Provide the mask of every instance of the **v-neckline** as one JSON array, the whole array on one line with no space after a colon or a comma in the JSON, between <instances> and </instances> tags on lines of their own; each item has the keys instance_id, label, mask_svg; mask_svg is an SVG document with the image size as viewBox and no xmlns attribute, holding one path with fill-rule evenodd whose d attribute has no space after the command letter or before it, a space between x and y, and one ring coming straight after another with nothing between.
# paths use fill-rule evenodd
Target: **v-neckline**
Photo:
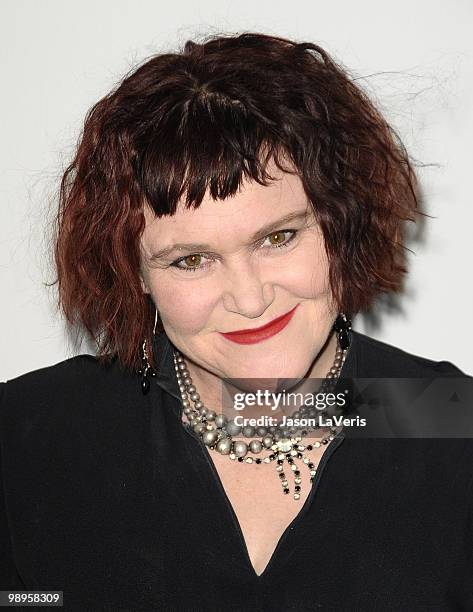
<instances>
[{"instance_id":1,"label":"v-neckline","mask_svg":"<svg viewBox=\"0 0 473 612\"><path fill-rule=\"evenodd\" d=\"M157 354L161 353L159 370L154 382L174 398L171 405L180 427L195 440L209 465L222 502L238 536L243 558L248 571L255 580L261 581L271 572L279 557L279 551L283 543L293 529L304 517L313 503L319 484L321 476L328 460L333 453L341 444L345 437L343 429L330 444L321 457L311 489L300 511L286 528L280 537L262 574L257 573L252 563L240 523L213 462L200 437L190 428L189 424L183 422L183 407L173 363L171 342L165 333L154 337ZM356 333L349 331L350 348L340 374L340 379L353 377L357 376L357 351ZM191 449L186 445L187 451L190 459L196 458L191 456Z\"/></svg>"},{"instance_id":2,"label":"v-neckline","mask_svg":"<svg viewBox=\"0 0 473 612\"><path fill-rule=\"evenodd\" d=\"M219 493L220 498L236 530L242 553L248 571L255 580L259 581L264 579L269 574L276 563L280 549L288 534L293 532L295 527L305 516L312 504L319 486L320 479L329 458L341 444L345 437L344 431L341 431L328 446L322 455L309 493L303 505L298 513L286 527L278 540L269 560L261 574L257 573L250 557L246 541L239 520L232 504L228 496L219 474L211 458L207 449L199 436L190 428L188 424L183 424L183 428L197 443L208 464Z\"/></svg>"}]
</instances>

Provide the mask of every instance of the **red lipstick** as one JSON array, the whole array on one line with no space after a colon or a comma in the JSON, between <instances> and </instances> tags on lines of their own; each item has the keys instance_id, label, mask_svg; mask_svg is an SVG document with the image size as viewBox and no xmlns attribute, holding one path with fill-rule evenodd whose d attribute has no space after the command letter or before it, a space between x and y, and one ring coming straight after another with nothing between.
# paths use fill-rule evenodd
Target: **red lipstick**
<instances>
[{"instance_id":1,"label":"red lipstick","mask_svg":"<svg viewBox=\"0 0 473 612\"><path fill-rule=\"evenodd\" d=\"M225 333L219 332L227 339L239 344L251 344L260 342L275 335L285 328L290 321L295 311L299 304L297 304L292 310L261 327L253 329L246 329Z\"/></svg>"}]
</instances>

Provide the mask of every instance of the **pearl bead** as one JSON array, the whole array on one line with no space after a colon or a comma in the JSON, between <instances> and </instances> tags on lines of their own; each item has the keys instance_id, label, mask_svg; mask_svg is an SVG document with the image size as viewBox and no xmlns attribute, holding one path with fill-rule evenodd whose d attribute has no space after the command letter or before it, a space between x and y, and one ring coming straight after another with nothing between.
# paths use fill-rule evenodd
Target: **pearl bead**
<instances>
[{"instance_id":1,"label":"pearl bead","mask_svg":"<svg viewBox=\"0 0 473 612\"><path fill-rule=\"evenodd\" d=\"M228 420L226 416L222 414L220 414L215 417L215 424L217 428L223 428L228 421Z\"/></svg>"},{"instance_id":2,"label":"pearl bead","mask_svg":"<svg viewBox=\"0 0 473 612\"><path fill-rule=\"evenodd\" d=\"M233 444L233 450L236 456L239 457L243 457L247 454L248 450L248 447L246 443L242 441L235 441Z\"/></svg>"},{"instance_id":3,"label":"pearl bead","mask_svg":"<svg viewBox=\"0 0 473 612\"><path fill-rule=\"evenodd\" d=\"M227 433L231 436L235 436L241 433L241 427L237 425L232 421L231 421L226 425L226 429Z\"/></svg>"},{"instance_id":4,"label":"pearl bead","mask_svg":"<svg viewBox=\"0 0 473 612\"><path fill-rule=\"evenodd\" d=\"M257 440L252 440L249 445L249 447L252 453L256 454L261 452L263 445L261 441Z\"/></svg>"},{"instance_id":5,"label":"pearl bead","mask_svg":"<svg viewBox=\"0 0 473 612\"><path fill-rule=\"evenodd\" d=\"M209 446L214 444L217 440L218 436L218 432L214 430L209 430L211 431L205 431L202 436L202 441L203 441L205 445Z\"/></svg>"},{"instance_id":6,"label":"pearl bead","mask_svg":"<svg viewBox=\"0 0 473 612\"><path fill-rule=\"evenodd\" d=\"M228 455L231 451L232 442L230 438L224 438L220 440L219 440L216 446L217 451L223 455Z\"/></svg>"}]
</instances>

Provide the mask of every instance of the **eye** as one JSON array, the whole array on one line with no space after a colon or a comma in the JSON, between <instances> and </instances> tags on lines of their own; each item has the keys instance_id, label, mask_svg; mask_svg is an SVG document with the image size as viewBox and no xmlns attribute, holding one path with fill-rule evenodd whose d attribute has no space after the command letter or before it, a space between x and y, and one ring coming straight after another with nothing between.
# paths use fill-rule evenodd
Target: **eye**
<instances>
[{"instance_id":1,"label":"eye","mask_svg":"<svg viewBox=\"0 0 473 612\"><path fill-rule=\"evenodd\" d=\"M196 253L197 254L192 254L179 259L173 262L171 265L176 267L179 269L187 271L195 271L204 267L200 265L203 258L203 255ZM185 262L185 265L180 265Z\"/></svg>"},{"instance_id":2,"label":"eye","mask_svg":"<svg viewBox=\"0 0 473 612\"><path fill-rule=\"evenodd\" d=\"M292 230L279 230L268 235L265 239L265 241L269 239L272 247L278 248L286 246L291 242L297 233L297 230ZM288 239L285 238L285 234L291 234Z\"/></svg>"},{"instance_id":3,"label":"eye","mask_svg":"<svg viewBox=\"0 0 473 612\"><path fill-rule=\"evenodd\" d=\"M207 268L209 264L201 265L203 259L207 259L204 254L196 253L179 258L170 264L171 266L187 272L193 272ZM270 240L270 246L264 247L271 250L288 246L293 240L297 234L298 230L289 229L285 230L279 230L267 235L260 244L263 246L265 241ZM291 235L287 240L285 237L286 233Z\"/></svg>"}]
</instances>

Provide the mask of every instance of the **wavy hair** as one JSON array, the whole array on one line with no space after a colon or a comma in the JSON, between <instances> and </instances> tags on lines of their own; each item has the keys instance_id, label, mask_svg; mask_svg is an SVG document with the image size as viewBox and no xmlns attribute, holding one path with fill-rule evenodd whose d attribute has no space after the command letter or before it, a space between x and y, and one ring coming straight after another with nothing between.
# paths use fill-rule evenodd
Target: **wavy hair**
<instances>
[{"instance_id":1,"label":"wavy hair","mask_svg":"<svg viewBox=\"0 0 473 612\"><path fill-rule=\"evenodd\" d=\"M146 337L150 362L157 367L152 345L154 303L142 289L140 278L140 240L144 227L144 205L148 204L157 216L174 214L181 197L188 207L198 208L208 189L213 199L224 199L235 194L245 177L266 186L272 178L265 169L270 158L285 172L282 158L289 159L302 184L321 228L330 265L329 281L338 309L352 316L368 309L379 294L401 291L403 275L407 272L403 236L405 221L414 221L418 206L413 165L398 136L347 71L318 45L257 33L245 33L234 36L211 36L200 44L189 40L180 52L155 55L134 69L88 111L74 157L62 176L55 225L54 252L58 289L58 303L70 324L79 323L96 341L99 361L116 356L126 368L135 369L141 366L140 349Z\"/></svg>"}]
</instances>

